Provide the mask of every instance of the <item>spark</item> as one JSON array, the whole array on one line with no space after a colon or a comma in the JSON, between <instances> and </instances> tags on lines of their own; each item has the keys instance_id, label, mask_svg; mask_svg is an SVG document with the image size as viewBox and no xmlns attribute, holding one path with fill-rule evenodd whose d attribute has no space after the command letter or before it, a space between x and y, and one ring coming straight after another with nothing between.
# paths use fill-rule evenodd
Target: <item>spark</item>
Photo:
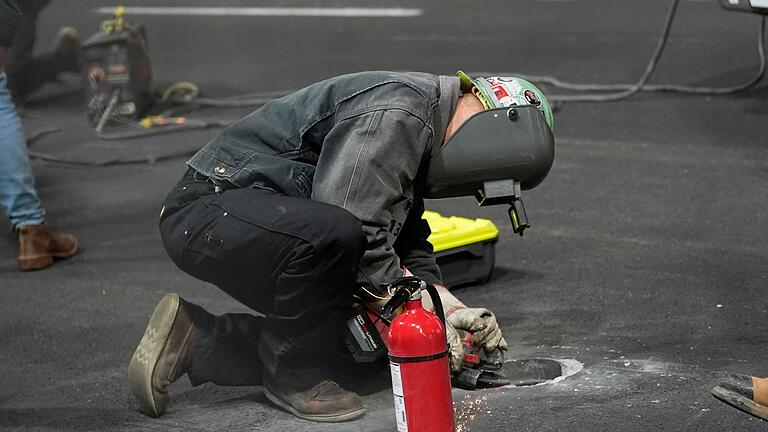
<instances>
[{"instance_id":1,"label":"spark","mask_svg":"<svg viewBox=\"0 0 768 432\"><path fill-rule=\"evenodd\" d=\"M482 411L491 412L488 408L488 394L483 394L477 395L467 394L459 404L455 407L456 417L456 432L470 432L469 426L477 417Z\"/></svg>"}]
</instances>

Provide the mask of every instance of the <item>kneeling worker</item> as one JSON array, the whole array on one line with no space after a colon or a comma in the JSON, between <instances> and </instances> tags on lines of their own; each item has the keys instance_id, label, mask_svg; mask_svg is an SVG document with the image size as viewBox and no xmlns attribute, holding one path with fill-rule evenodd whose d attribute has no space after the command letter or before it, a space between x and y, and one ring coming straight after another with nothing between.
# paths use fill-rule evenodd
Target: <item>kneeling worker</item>
<instances>
[{"instance_id":1,"label":"kneeling worker","mask_svg":"<svg viewBox=\"0 0 768 432\"><path fill-rule=\"evenodd\" d=\"M333 422L354 419L364 413L362 398L329 380L329 367L346 329L345 322L352 314L353 295L360 286L372 293L408 272L438 286L441 278L428 237L431 229L421 217L429 161L470 117L487 109L515 105L536 105L533 111L551 127L552 113L540 90L522 80L501 77L471 79L460 71L459 78L418 73L363 72L328 79L271 102L227 128L190 159L181 180L168 195L160 217L160 229L165 248L176 265L190 275L213 284L261 315L231 314L215 316L172 293L165 296L157 306L129 366L129 384L145 415L162 416L169 402L168 385L186 373L194 386L210 381L220 385L263 385L266 397L276 405L303 419ZM508 347L491 310L467 307L442 286L439 292L447 314L452 369L460 369L464 353L455 329L474 331L474 342L488 350Z\"/></svg>"}]
</instances>

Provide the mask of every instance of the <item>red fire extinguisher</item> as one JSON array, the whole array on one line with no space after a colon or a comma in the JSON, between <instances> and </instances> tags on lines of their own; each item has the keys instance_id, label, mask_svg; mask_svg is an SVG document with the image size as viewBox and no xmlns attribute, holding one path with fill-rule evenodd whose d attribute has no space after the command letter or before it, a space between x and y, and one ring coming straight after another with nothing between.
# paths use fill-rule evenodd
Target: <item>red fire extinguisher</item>
<instances>
[{"instance_id":1,"label":"red fire extinguisher","mask_svg":"<svg viewBox=\"0 0 768 432\"><path fill-rule=\"evenodd\" d=\"M392 283L392 298L384 308L384 314L391 314L405 302L405 311L393 319L388 332L388 348L390 362L398 432L456 432L455 424L451 388L444 314L438 293L434 287L415 277L407 277ZM435 305L436 315L423 308L421 301L421 290L427 290Z\"/></svg>"}]
</instances>

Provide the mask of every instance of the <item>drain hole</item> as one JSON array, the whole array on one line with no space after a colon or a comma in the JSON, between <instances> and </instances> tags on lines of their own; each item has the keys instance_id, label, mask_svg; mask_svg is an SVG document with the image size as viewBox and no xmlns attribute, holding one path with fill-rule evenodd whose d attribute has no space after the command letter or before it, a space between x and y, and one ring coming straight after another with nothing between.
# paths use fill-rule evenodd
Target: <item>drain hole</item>
<instances>
[{"instance_id":1,"label":"drain hole","mask_svg":"<svg viewBox=\"0 0 768 432\"><path fill-rule=\"evenodd\" d=\"M565 376L562 365L558 360L535 358L533 359L511 360L506 361L502 369L503 373L510 381L511 385L520 386L527 386L534 385L557 379L557 378Z\"/></svg>"},{"instance_id":2,"label":"drain hole","mask_svg":"<svg viewBox=\"0 0 768 432\"><path fill-rule=\"evenodd\" d=\"M563 380L583 370L583 364L573 359L558 359L534 358L532 359L514 359L506 360L499 369L487 368L464 368L460 373L453 376L452 381L452 386L468 390L513 386L531 386L548 383L555 383Z\"/></svg>"}]
</instances>

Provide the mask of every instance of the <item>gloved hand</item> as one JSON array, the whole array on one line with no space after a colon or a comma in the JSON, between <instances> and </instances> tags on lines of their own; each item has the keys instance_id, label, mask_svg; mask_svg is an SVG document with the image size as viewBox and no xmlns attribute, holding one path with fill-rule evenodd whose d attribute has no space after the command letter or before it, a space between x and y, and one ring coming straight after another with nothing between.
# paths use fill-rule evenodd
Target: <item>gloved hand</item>
<instances>
[{"instance_id":1,"label":"gloved hand","mask_svg":"<svg viewBox=\"0 0 768 432\"><path fill-rule=\"evenodd\" d=\"M507 344L497 323L495 315L489 310L484 308L474 308L460 307L446 312L446 320L453 328L464 330L472 333L472 341L474 345L481 346L489 353L497 348L507 350Z\"/></svg>"},{"instance_id":2,"label":"gloved hand","mask_svg":"<svg viewBox=\"0 0 768 432\"><path fill-rule=\"evenodd\" d=\"M451 372L459 372L462 367L464 356L464 350L462 342L456 329L453 325L446 321L446 333L449 346L449 361Z\"/></svg>"}]
</instances>

